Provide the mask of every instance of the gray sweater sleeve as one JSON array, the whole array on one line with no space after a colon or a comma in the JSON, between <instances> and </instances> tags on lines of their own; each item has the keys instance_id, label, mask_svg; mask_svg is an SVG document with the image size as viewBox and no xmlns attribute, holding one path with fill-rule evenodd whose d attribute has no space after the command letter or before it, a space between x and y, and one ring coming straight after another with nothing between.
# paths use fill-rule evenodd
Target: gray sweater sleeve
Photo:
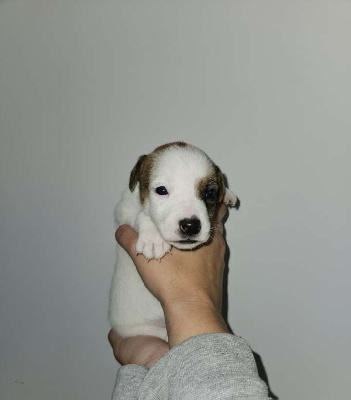
<instances>
[{"instance_id":1,"label":"gray sweater sleeve","mask_svg":"<svg viewBox=\"0 0 351 400\"><path fill-rule=\"evenodd\" d=\"M134 365L128 365L120 368L117 375L116 383L112 398L114 400L162 400L166 399L179 400L211 399L262 400L269 400L267 385L259 378L253 355L248 343L242 338L229 334L205 334L191 338L177 346L173 348L149 369Z\"/></svg>"}]
</instances>

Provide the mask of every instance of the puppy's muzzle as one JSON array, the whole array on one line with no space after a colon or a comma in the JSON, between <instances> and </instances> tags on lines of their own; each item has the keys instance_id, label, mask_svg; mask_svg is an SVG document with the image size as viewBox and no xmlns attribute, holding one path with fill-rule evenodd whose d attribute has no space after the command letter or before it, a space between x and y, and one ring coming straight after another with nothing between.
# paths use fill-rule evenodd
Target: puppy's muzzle
<instances>
[{"instance_id":1,"label":"puppy's muzzle","mask_svg":"<svg viewBox=\"0 0 351 400\"><path fill-rule=\"evenodd\" d=\"M197 218L186 218L184 219L179 221L179 226L181 234L186 236L188 237L197 235L201 230L201 221Z\"/></svg>"}]
</instances>

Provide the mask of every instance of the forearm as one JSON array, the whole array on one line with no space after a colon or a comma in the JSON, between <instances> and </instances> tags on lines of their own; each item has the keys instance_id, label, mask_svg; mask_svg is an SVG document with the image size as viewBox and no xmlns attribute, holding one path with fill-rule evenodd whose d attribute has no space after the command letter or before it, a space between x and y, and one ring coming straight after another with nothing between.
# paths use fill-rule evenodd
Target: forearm
<instances>
[{"instance_id":1,"label":"forearm","mask_svg":"<svg viewBox=\"0 0 351 400\"><path fill-rule=\"evenodd\" d=\"M215 399L260 400L269 400L266 384L259 378L253 355L247 342L243 339L230 334L208 334L194 337L174 347L149 369L133 365L122 367L124 371L116 381L116 385L113 395L113 400L124 399L132 400L139 399L151 399L167 398L175 400Z\"/></svg>"},{"instance_id":2,"label":"forearm","mask_svg":"<svg viewBox=\"0 0 351 400\"><path fill-rule=\"evenodd\" d=\"M229 333L228 329L218 309L210 299L204 298L191 301L191 300L184 301L164 306L165 317L168 336L168 340L170 348L175 346L194 336L209 333Z\"/></svg>"},{"instance_id":3,"label":"forearm","mask_svg":"<svg viewBox=\"0 0 351 400\"><path fill-rule=\"evenodd\" d=\"M115 385L112 396L112 400L135 400L139 399L138 391L140 386L144 380L149 370L148 368L138 365L130 364L132 365L121 366L118 371L117 374Z\"/></svg>"}]
</instances>

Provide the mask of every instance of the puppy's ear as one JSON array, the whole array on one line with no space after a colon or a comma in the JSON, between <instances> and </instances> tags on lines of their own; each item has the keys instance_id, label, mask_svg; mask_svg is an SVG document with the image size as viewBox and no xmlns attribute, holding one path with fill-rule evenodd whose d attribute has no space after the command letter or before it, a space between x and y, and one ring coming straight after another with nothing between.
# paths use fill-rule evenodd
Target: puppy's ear
<instances>
[{"instance_id":1,"label":"puppy's ear","mask_svg":"<svg viewBox=\"0 0 351 400\"><path fill-rule=\"evenodd\" d=\"M234 208L239 209L240 205L240 199L231 191L227 188L226 189L225 195L223 201L223 202L229 206Z\"/></svg>"},{"instance_id":2,"label":"puppy's ear","mask_svg":"<svg viewBox=\"0 0 351 400\"><path fill-rule=\"evenodd\" d=\"M219 191L218 202L223 202L229 206L234 207L238 209L240 205L240 201L238 197L231 191L225 186L224 178L223 174L219 168L219 167L215 165L215 169Z\"/></svg>"},{"instance_id":3,"label":"puppy's ear","mask_svg":"<svg viewBox=\"0 0 351 400\"><path fill-rule=\"evenodd\" d=\"M148 155L144 155L140 156L130 175L129 186L130 191L133 192L138 182L140 182L143 172L143 165L147 156Z\"/></svg>"}]
</instances>

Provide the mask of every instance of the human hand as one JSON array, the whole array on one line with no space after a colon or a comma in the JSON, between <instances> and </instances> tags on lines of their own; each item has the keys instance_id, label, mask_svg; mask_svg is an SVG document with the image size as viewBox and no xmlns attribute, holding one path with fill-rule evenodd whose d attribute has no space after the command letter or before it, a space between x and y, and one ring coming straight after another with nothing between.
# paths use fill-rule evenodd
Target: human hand
<instances>
[{"instance_id":1,"label":"human hand","mask_svg":"<svg viewBox=\"0 0 351 400\"><path fill-rule=\"evenodd\" d=\"M116 359L121 365L134 364L144 366L149 368L161 357L169 350L169 345L163 340L157 337L151 336L137 336L125 338L120 337L111 329L108 335L108 339L113 349L113 352Z\"/></svg>"},{"instance_id":2,"label":"human hand","mask_svg":"<svg viewBox=\"0 0 351 400\"><path fill-rule=\"evenodd\" d=\"M229 332L221 316L222 294L222 283L225 251L226 245L222 234L223 230L222 219L226 212L226 206L222 204L217 211L217 222L214 227L212 241L192 251L185 251L172 248L171 254L167 254L161 261L155 260L148 261L144 256L136 254L135 246L137 239L137 233L130 227L124 224L116 231L116 238L119 244L126 250L133 261L145 285L160 302L164 310L170 348L190 337L201 333L216 332Z\"/></svg>"},{"instance_id":3,"label":"human hand","mask_svg":"<svg viewBox=\"0 0 351 400\"><path fill-rule=\"evenodd\" d=\"M194 250L186 251L172 247L171 255L168 254L159 261L154 259L148 260L142 255L136 253L135 246L137 239L137 234L129 225L123 225L116 230L116 240L127 252L132 259L145 285L149 290L160 302L164 307L171 303L182 302L188 299L192 299L198 296L209 297L219 310L221 308L222 294L222 280L224 261L224 256L226 245L222 234L223 230L222 219L226 212L226 207L222 203L218 210L217 217L217 222L214 227L213 233L213 237L210 243L202 246Z\"/></svg>"}]
</instances>

